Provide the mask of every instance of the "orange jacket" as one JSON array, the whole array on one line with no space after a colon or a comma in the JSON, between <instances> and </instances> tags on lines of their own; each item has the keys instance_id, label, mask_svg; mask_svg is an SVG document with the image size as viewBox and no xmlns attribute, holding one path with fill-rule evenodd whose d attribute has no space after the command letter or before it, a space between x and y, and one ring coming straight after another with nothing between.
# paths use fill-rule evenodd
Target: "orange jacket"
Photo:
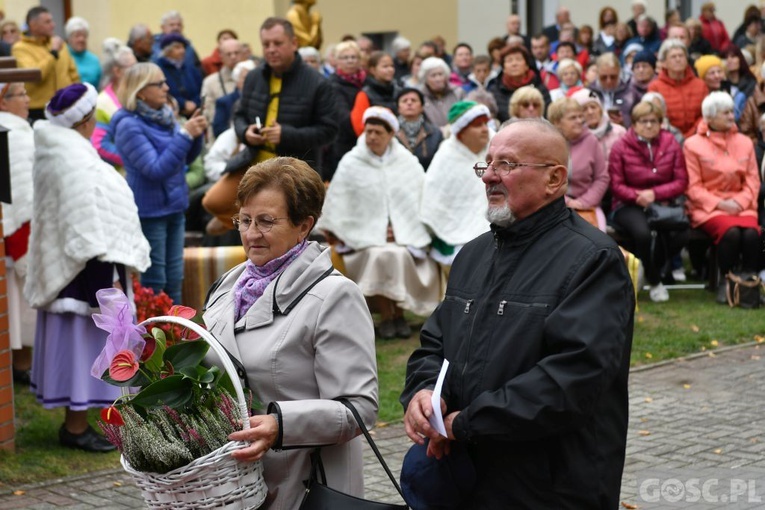
<instances>
[{"instance_id":1,"label":"orange jacket","mask_svg":"<svg viewBox=\"0 0 765 510\"><path fill-rule=\"evenodd\" d=\"M701 106L703 99L708 95L709 91L704 81L695 76L689 65L682 80L675 80L669 77L665 69L661 71L658 77L647 86L649 91L661 93L665 100L667 109L666 113L671 125L679 129L683 134L687 138L693 135L697 124L702 117Z\"/></svg>"},{"instance_id":2,"label":"orange jacket","mask_svg":"<svg viewBox=\"0 0 765 510\"><path fill-rule=\"evenodd\" d=\"M757 198L760 186L758 169L752 140L739 132L735 125L726 133L710 131L705 121L701 121L694 136L686 139L683 146L689 181L687 192L687 205L692 226L695 227L718 215L728 214L716 208L720 201L731 198L737 202L743 209L739 215L757 217Z\"/></svg>"}]
</instances>

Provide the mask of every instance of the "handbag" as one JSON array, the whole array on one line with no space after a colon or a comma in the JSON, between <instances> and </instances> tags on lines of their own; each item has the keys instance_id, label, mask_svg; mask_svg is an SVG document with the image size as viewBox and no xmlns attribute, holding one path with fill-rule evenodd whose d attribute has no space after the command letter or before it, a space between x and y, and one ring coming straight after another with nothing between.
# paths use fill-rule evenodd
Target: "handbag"
<instances>
[{"instance_id":1,"label":"handbag","mask_svg":"<svg viewBox=\"0 0 765 510\"><path fill-rule=\"evenodd\" d=\"M312 462L310 477L306 482L306 491L299 510L408 510L409 506L405 505L377 502L360 498L343 493L326 485L326 478L321 458L321 448L317 448L311 456ZM344 404L352 413L360 429L366 438L368 443L396 489L403 499L402 490L384 460L357 411L351 402L344 398L336 399Z\"/></svg>"},{"instance_id":2,"label":"handbag","mask_svg":"<svg viewBox=\"0 0 765 510\"><path fill-rule=\"evenodd\" d=\"M648 225L651 230L684 230L690 228L690 221L685 211L685 197L679 197L666 206L656 202L651 203L645 210L646 217Z\"/></svg>"},{"instance_id":3,"label":"handbag","mask_svg":"<svg viewBox=\"0 0 765 510\"><path fill-rule=\"evenodd\" d=\"M726 295L728 303L731 308L737 306L746 309L755 309L760 307L760 288L762 284L760 277L756 274L747 272L741 273L728 272L726 276Z\"/></svg>"}]
</instances>

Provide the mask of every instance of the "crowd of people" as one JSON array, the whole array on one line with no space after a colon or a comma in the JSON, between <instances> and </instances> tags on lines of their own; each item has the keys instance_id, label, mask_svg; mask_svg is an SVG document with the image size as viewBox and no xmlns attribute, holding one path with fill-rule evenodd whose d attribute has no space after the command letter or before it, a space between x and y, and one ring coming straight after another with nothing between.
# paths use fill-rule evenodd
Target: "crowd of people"
<instances>
[{"instance_id":1,"label":"crowd of people","mask_svg":"<svg viewBox=\"0 0 765 510\"><path fill-rule=\"evenodd\" d=\"M284 453L281 446L301 442L300 430L342 445L354 432L328 425L345 407L326 398L349 397L369 422L377 406L371 310L380 314L376 336L387 339L412 335L404 311L431 317L423 333L431 343L414 355L410 374L403 399L412 438L432 432L416 422L430 411L419 396L447 352L469 366L458 344L468 322L497 306L495 315L525 316L512 327L543 338L566 333L543 330L539 316L564 312L555 298L566 270L588 296L591 281L574 262L547 278L538 261L569 246L595 274L602 270L611 292L591 299L592 308L629 305L614 311L613 331L631 327L632 293L623 257L583 222L608 233L642 262L652 302L669 300L668 284L686 279L682 255L693 228L707 237L721 274L765 274L761 229L765 224L763 164L765 113L765 11L752 5L732 37L715 15L715 4L705 3L699 17L681 21L677 11L667 11L663 27L647 12L645 0L632 0L633 18L624 22L610 6L600 10L597 27L573 24L565 6L556 11L556 23L535 34L522 34L519 16L509 15L505 33L489 41L484 55L462 41L449 54L440 35L415 46L399 35L386 53L368 38L349 35L326 47L312 1L296 2L287 18L267 18L260 27L261 58L230 29L219 30L212 53L201 59L175 10L163 15L157 35L144 24L133 25L125 41L108 37L98 59L89 49L89 22L76 16L66 21L66 41L56 36L54 18L44 6L31 8L23 25L3 21L0 51L15 56L19 66L43 70L39 83L0 83L0 123L10 128L13 205L2 204L5 241L13 276L9 281L14 378L29 381L42 405L68 407L60 443L97 452L112 448L82 420L84 408L108 404L113 396L84 375L60 381L46 367L88 351L87 340L99 336L88 321L98 287L130 288L128 267L139 272L141 284L181 302L185 233L202 230L206 245L243 243L248 261L225 275L210 294L205 321L235 355L256 326L281 341L241 353L253 383L274 403L245 436L254 445L238 454L243 459L266 458L270 465L311 465L305 451ZM630 336L621 334L616 357L602 356L610 378L597 409L623 403ZM682 209L689 219L688 226L665 228L650 223L648 213L658 205ZM267 473L270 487L286 487L275 499L293 507L299 478ZM446 422L450 439L477 434L465 413ZM495 271L513 276L518 261L531 267L514 288L495 287ZM346 379L327 368L337 354L356 360ZM293 308L314 329L295 331L283 316ZM534 366L537 345L524 344L519 374ZM292 368L316 371L313 387L286 376ZM360 460L358 444L337 450L350 458L335 467L346 470ZM516 459L511 489L521 491L526 459ZM485 400L487 430L492 430L492 408L507 403ZM480 393L487 380L467 381L453 383ZM491 244L508 248L497 261L488 260ZM554 429L572 415L562 412L544 426ZM563 243L547 232L582 232ZM610 408L612 422L627 427L621 410ZM496 453L488 442L475 455L486 460ZM61 331L83 343L62 348ZM582 330L584 351L598 334ZM727 303L724 277L715 298ZM58 243L55 250L42 248L50 236ZM431 453L441 456L444 446L434 441ZM524 245L539 253L525 260ZM502 486L501 475L482 483ZM344 486L357 493L359 479ZM567 372L559 361L550 368ZM505 372L492 375L500 385Z\"/></svg>"}]
</instances>

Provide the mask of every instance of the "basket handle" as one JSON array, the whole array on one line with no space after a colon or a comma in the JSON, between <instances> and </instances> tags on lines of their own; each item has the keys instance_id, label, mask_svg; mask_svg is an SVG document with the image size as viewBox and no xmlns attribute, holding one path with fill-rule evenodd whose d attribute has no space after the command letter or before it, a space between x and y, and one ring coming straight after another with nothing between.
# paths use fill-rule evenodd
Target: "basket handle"
<instances>
[{"instance_id":1,"label":"basket handle","mask_svg":"<svg viewBox=\"0 0 765 510\"><path fill-rule=\"evenodd\" d=\"M242 428L245 430L250 428L249 417L249 412L240 380L235 367L230 359L227 351L211 333L194 322L190 320L177 316L156 316L158 317L149 318L141 322L138 326L145 326L149 324L162 322L178 324L197 333L201 338L205 340L208 344L218 356L226 372L231 380L235 390L240 413L242 417Z\"/></svg>"}]
</instances>

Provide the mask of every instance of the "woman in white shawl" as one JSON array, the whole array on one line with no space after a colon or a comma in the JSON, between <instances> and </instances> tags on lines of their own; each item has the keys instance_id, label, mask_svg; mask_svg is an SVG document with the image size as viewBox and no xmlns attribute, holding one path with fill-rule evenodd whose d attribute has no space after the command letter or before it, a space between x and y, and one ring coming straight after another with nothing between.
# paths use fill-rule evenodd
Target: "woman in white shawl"
<instances>
[{"instance_id":1,"label":"woman in white shawl","mask_svg":"<svg viewBox=\"0 0 765 510\"><path fill-rule=\"evenodd\" d=\"M371 299L371 305L382 315L378 335L383 338L408 337L412 332L403 316L403 310L409 310L418 315L428 316L438 303L440 292L438 266L426 256L426 249L430 242L430 235L419 219L419 208L425 173L417 158L402 146L395 137L399 127L397 118L389 109L382 107L369 107L363 115L364 132L359 138L355 147L341 159L328 191L319 225L343 256L347 276L358 284L365 296Z\"/></svg>"},{"instance_id":2,"label":"woman in white shawl","mask_svg":"<svg viewBox=\"0 0 765 510\"><path fill-rule=\"evenodd\" d=\"M29 99L23 83L0 83L0 125L9 129L8 141L11 182L12 204L0 204L6 255L6 266L8 270L7 287L9 318L10 346L13 351L13 381L23 384L29 384L29 374L34 336L34 328L36 313L28 304L22 294L26 273L26 261L32 213L33 190L32 183L32 171L34 155L34 136L32 128L28 121L29 107Z\"/></svg>"},{"instance_id":3,"label":"woman in white shawl","mask_svg":"<svg viewBox=\"0 0 765 510\"><path fill-rule=\"evenodd\" d=\"M489 223L485 216L487 201L485 187L482 181L476 177L473 167L476 163L485 161L490 134L487 123L490 118L490 112L486 106L470 101L461 101L450 107L449 116L451 136L441 144L433 159L425 178L420 211L421 219L433 234L430 256L440 263L448 278L448 271L461 246L489 230Z\"/></svg>"},{"instance_id":4,"label":"woman in white shawl","mask_svg":"<svg viewBox=\"0 0 765 510\"><path fill-rule=\"evenodd\" d=\"M58 90L46 106L46 119L35 123L34 196L28 257L28 270L24 293L30 304L38 309L30 388L44 408L66 407L65 420L59 431L59 443L64 446L89 451L109 451L115 447L88 425L87 409L110 406L121 393L118 388L90 375L90 368L103 347L107 333L97 328L90 315L98 310L95 294L98 289L115 286L130 292L128 267L144 272L149 265L149 244L143 236L133 195L124 178L100 158L90 141L95 125L96 90L92 85L78 83Z\"/></svg>"}]
</instances>

